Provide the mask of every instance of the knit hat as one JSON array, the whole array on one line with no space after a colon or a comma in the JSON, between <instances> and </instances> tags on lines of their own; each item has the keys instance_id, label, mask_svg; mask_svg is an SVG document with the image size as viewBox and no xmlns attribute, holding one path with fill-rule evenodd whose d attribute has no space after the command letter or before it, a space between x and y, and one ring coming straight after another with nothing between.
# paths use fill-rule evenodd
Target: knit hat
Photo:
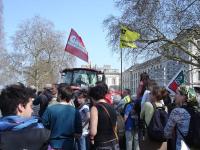
<instances>
[{"instance_id":1,"label":"knit hat","mask_svg":"<svg viewBox=\"0 0 200 150\"><path fill-rule=\"evenodd\" d=\"M198 104L197 100L197 96L195 91L194 88L184 85L182 85L179 87L179 91L181 95L185 95L187 98L187 102L191 104L192 105L197 105Z\"/></svg>"}]
</instances>

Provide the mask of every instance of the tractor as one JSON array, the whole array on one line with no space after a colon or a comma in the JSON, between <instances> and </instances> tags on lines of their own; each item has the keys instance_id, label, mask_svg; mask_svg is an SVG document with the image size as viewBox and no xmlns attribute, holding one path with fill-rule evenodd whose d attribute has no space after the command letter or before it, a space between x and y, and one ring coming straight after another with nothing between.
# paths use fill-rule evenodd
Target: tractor
<instances>
[{"instance_id":1,"label":"tractor","mask_svg":"<svg viewBox=\"0 0 200 150\"><path fill-rule=\"evenodd\" d=\"M62 82L67 84L71 86L73 89L88 88L92 86L95 86L96 82L105 82L105 76L103 72L95 69L87 68L67 68L61 71L61 76Z\"/></svg>"}]
</instances>

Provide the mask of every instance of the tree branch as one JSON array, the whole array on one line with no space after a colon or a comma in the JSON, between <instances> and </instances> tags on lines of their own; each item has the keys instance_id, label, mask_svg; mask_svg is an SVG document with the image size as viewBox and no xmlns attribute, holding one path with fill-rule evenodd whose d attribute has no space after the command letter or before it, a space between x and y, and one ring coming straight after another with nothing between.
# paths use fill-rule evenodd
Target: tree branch
<instances>
[{"instance_id":1,"label":"tree branch","mask_svg":"<svg viewBox=\"0 0 200 150\"><path fill-rule=\"evenodd\" d=\"M198 1L200 0L195 0L189 4L186 8L180 11L180 13L183 13L184 12L190 7L197 1Z\"/></svg>"},{"instance_id":2,"label":"tree branch","mask_svg":"<svg viewBox=\"0 0 200 150\"><path fill-rule=\"evenodd\" d=\"M182 62L186 64L189 64L197 67L200 68L200 64L198 63L194 63L193 61L189 61L184 59L177 56L165 55L164 54L165 57L171 60Z\"/></svg>"}]
</instances>

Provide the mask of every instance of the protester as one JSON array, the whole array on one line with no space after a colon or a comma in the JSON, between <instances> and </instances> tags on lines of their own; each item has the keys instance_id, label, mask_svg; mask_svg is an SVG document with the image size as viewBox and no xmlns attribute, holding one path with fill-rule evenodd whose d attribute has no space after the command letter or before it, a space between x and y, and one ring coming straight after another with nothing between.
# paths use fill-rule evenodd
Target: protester
<instances>
[{"instance_id":1,"label":"protester","mask_svg":"<svg viewBox=\"0 0 200 150\"><path fill-rule=\"evenodd\" d=\"M117 109L121 110L121 113L123 117L124 115L124 111L126 107L131 101L131 90L129 89L124 89L122 94L122 98L116 108Z\"/></svg>"},{"instance_id":2,"label":"protester","mask_svg":"<svg viewBox=\"0 0 200 150\"><path fill-rule=\"evenodd\" d=\"M88 96L87 91L85 89L81 89L77 94L77 100L79 104L79 105L78 109L81 116L82 124L82 132L83 130L81 138L77 140L78 146L78 150L84 150L89 149L88 144L89 146L88 142L89 126L90 114L89 107L86 103Z\"/></svg>"},{"instance_id":3,"label":"protester","mask_svg":"<svg viewBox=\"0 0 200 150\"><path fill-rule=\"evenodd\" d=\"M142 97L141 104L141 109L142 111L145 102L149 102L150 100L150 92L152 91L153 87L157 86L157 82L156 84L155 80L148 80L147 82L146 91L145 89L144 93Z\"/></svg>"},{"instance_id":4,"label":"protester","mask_svg":"<svg viewBox=\"0 0 200 150\"><path fill-rule=\"evenodd\" d=\"M50 89L45 88L44 91L43 91L37 96L33 102L33 105L39 105L40 107L39 111L38 113L41 118L43 114L49 104L49 103L52 99L53 97L51 92Z\"/></svg>"},{"instance_id":5,"label":"protester","mask_svg":"<svg viewBox=\"0 0 200 150\"><path fill-rule=\"evenodd\" d=\"M158 86L154 86L152 90L150 96L150 102L146 102L144 103L144 107L141 112L140 117L142 120L143 118L147 126L147 131L155 111L156 107L164 107L165 111L167 111L167 107L165 107L163 102L162 99L162 95L161 90ZM167 143L165 142L160 142L150 139L150 137L146 134L145 133L143 141L141 141L141 150L158 150L156 149L162 150L166 150L167 148Z\"/></svg>"},{"instance_id":6,"label":"protester","mask_svg":"<svg viewBox=\"0 0 200 150\"><path fill-rule=\"evenodd\" d=\"M143 105L145 101L148 101L149 91L147 91L146 90L149 90L147 88L150 83L149 75L145 72L144 72L140 74L140 80L138 88L137 86L136 94L136 98L134 102L135 104L135 110L138 115L139 125L140 126L142 125L143 124L140 118L141 108L143 108ZM142 134L143 130L142 132L141 128L142 127L139 127L138 131L139 137L139 141L140 141L142 137ZM147 94L144 95L145 90L147 93ZM143 102L142 100L143 97Z\"/></svg>"},{"instance_id":7,"label":"protester","mask_svg":"<svg viewBox=\"0 0 200 150\"><path fill-rule=\"evenodd\" d=\"M119 144L120 150L124 150L126 149L126 145L125 132L124 116L123 116L119 113L122 111L118 108L117 110L117 106L121 100L121 95L116 93L117 94L113 95L113 106L116 111L117 115L117 132Z\"/></svg>"},{"instance_id":8,"label":"protester","mask_svg":"<svg viewBox=\"0 0 200 150\"><path fill-rule=\"evenodd\" d=\"M32 109L33 109L32 117L33 116L34 116L38 117L39 115L40 106L38 105L33 105ZM33 89L34 93L34 100L36 99L38 95L36 94L38 93L35 86L31 85L32 86L28 86L32 89ZM33 101L33 102L34 102L35 101Z\"/></svg>"},{"instance_id":9,"label":"protester","mask_svg":"<svg viewBox=\"0 0 200 150\"><path fill-rule=\"evenodd\" d=\"M32 111L33 113L32 106L32 100L34 92L33 93L32 89L26 87L22 84L14 84L6 87L1 91L0 98L0 108L2 112L3 117L0 120L0 149L5 150L45 150L47 149L47 143L50 133L47 129L44 128L42 124L38 123L38 119L34 118L36 117L31 117Z\"/></svg>"},{"instance_id":10,"label":"protester","mask_svg":"<svg viewBox=\"0 0 200 150\"><path fill-rule=\"evenodd\" d=\"M149 79L149 75L145 72L144 72L140 74L140 80L139 85L136 91L137 96L136 94L138 100L139 99L140 99L140 101L146 89Z\"/></svg>"},{"instance_id":11,"label":"protester","mask_svg":"<svg viewBox=\"0 0 200 150\"><path fill-rule=\"evenodd\" d=\"M58 85L54 83L55 84L51 84L51 86L50 90L52 95L52 99L49 103L48 105L50 106L51 105L57 104L58 102L57 95L58 91L57 87L58 89Z\"/></svg>"},{"instance_id":12,"label":"protester","mask_svg":"<svg viewBox=\"0 0 200 150\"><path fill-rule=\"evenodd\" d=\"M80 137L82 133L82 129L81 118L79 112L72 106L70 102L72 98L72 90L69 86L62 84L62 86L58 88L58 95L61 101L57 104L52 105L47 108L44 113L42 117L42 121L45 127L51 130L50 141L50 145L52 149L53 150L58 150L62 149L67 150L67 149L72 150L75 148L75 138L76 138Z\"/></svg>"},{"instance_id":13,"label":"protester","mask_svg":"<svg viewBox=\"0 0 200 150\"><path fill-rule=\"evenodd\" d=\"M161 91L163 96L163 101L165 105L165 106L169 107L172 103L171 96L170 98L170 93L167 89L163 87Z\"/></svg>"},{"instance_id":14,"label":"protester","mask_svg":"<svg viewBox=\"0 0 200 150\"><path fill-rule=\"evenodd\" d=\"M171 144L173 144L173 142L169 143L168 147L169 146L170 146L172 150L177 149L175 150L179 150L182 149L184 145L183 144L183 138L180 132L185 136L188 134L189 126L191 117L187 110L183 108L183 107L188 105L190 101L193 97L190 99L188 96L189 94L192 95L186 86L182 86L177 89L175 97L176 108L173 109L170 115L166 126L164 132L166 137L170 139L174 139L176 142L175 141L175 146ZM186 150L190 148L187 148L183 150Z\"/></svg>"},{"instance_id":15,"label":"protester","mask_svg":"<svg viewBox=\"0 0 200 150\"><path fill-rule=\"evenodd\" d=\"M113 103L113 97L115 94L115 89L111 88L110 89L109 87L108 92L105 96L105 100L108 101L106 102L112 105Z\"/></svg>"},{"instance_id":16,"label":"protester","mask_svg":"<svg viewBox=\"0 0 200 150\"><path fill-rule=\"evenodd\" d=\"M126 140L126 150L137 150L141 149L139 148L138 131L137 129L138 125L138 116L135 111L134 106L134 102L132 102L128 104L125 110L124 118L125 124L125 128L126 132L125 130Z\"/></svg>"},{"instance_id":17,"label":"protester","mask_svg":"<svg viewBox=\"0 0 200 150\"><path fill-rule=\"evenodd\" d=\"M108 91L106 90L108 89L106 84L101 84L100 85L96 85L96 86L91 88L89 92L90 97L96 102L92 108L91 107L90 127L90 139L94 149L106 149L119 150L119 146L117 136L116 129L115 131L116 124L116 120L117 118L116 113L113 107L108 104L104 98Z\"/></svg>"},{"instance_id":18,"label":"protester","mask_svg":"<svg viewBox=\"0 0 200 150\"><path fill-rule=\"evenodd\" d=\"M112 88L108 89L108 86L103 82L99 81L95 83L97 84L96 85L104 86L105 90L106 88L107 93L106 93L104 98L108 104L113 104L113 96L112 98L113 94L112 96L114 88L113 90Z\"/></svg>"}]
</instances>

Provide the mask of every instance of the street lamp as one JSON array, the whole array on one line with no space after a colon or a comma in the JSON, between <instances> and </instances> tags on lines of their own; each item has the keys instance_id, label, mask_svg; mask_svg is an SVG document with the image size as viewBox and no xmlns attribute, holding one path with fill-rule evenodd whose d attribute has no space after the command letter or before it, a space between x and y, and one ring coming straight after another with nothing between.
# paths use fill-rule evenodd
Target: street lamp
<instances>
[{"instance_id":1,"label":"street lamp","mask_svg":"<svg viewBox=\"0 0 200 150\"><path fill-rule=\"evenodd\" d=\"M132 94L133 92L133 70L131 69L129 70L130 74L130 87Z\"/></svg>"}]
</instances>

